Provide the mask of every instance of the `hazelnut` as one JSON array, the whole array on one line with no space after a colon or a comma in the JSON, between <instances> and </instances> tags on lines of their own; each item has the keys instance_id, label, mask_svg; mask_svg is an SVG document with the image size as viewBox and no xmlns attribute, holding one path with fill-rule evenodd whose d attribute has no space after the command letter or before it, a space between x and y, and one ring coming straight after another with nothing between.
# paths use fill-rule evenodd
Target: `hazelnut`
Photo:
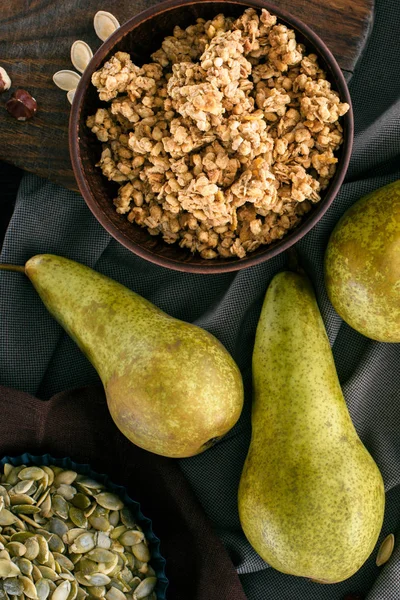
<instances>
[{"instance_id":1,"label":"hazelnut","mask_svg":"<svg viewBox=\"0 0 400 600\"><path fill-rule=\"evenodd\" d=\"M9 89L11 85L11 81L10 78L4 68L0 66L0 93L2 93Z\"/></svg>"},{"instance_id":2,"label":"hazelnut","mask_svg":"<svg viewBox=\"0 0 400 600\"><path fill-rule=\"evenodd\" d=\"M17 89L13 94L6 104L6 108L9 113L19 121L25 121L33 117L37 110L37 105L36 100L32 97L30 93L25 90L21 89Z\"/></svg>"}]
</instances>

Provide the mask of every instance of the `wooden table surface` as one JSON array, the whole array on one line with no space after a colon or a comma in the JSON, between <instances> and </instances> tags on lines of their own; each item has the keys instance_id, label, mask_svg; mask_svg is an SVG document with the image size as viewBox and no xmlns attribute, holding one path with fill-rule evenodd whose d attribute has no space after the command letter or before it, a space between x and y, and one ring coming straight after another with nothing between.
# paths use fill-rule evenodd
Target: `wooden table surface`
<instances>
[{"instance_id":1,"label":"wooden table surface","mask_svg":"<svg viewBox=\"0 0 400 600\"><path fill-rule=\"evenodd\" d=\"M156 4L158 0L108 0L106 5L95 0L11 0L1 4L0 11L0 65L6 69L12 81L12 89L0 96L0 159L49 179L71 189L77 189L70 162L68 146L68 124L70 108L65 92L57 88L52 81L53 74L60 69L73 69L69 57L71 44L78 39L84 39L95 52L102 42L95 35L93 27L93 16L99 10L106 10L114 14L121 24L142 10ZM373 20L373 0L275 0L277 4L305 22L318 33L334 54L346 77L350 78L366 44ZM18 87L26 89L37 99L38 111L32 121L18 122L6 112L4 106L12 91Z\"/></svg>"}]
</instances>

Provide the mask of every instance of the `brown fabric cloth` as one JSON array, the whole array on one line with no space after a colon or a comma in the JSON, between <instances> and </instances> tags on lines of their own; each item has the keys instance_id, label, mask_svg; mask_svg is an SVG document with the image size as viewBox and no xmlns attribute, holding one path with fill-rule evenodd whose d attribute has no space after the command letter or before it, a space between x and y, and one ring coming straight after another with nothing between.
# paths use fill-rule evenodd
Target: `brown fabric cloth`
<instances>
[{"instance_id":1,"label":"brown fabric cloth","mask_svg":"<svg viewBox=\"0 0 400 600\"><path fill-rule=\"evenodd\" d=\"M129 442L117 429L109 414L103 390L98 387L89 387L60 393L45 402L23 392L0 386L0 456L17 456L27 452L36 455L47 453L57 458L69 457L77 463L88 463L94 471L107 474L113 483L125 486L130 497L140 502L143 514L153 520L153 531L161 541L161 552L166 560L166 574L170 582L166 597L171 600L247 600L234 567L224 547L213 531L211 525L181 471L176 461L148 453Z\"/></svg>"}]
</instances>

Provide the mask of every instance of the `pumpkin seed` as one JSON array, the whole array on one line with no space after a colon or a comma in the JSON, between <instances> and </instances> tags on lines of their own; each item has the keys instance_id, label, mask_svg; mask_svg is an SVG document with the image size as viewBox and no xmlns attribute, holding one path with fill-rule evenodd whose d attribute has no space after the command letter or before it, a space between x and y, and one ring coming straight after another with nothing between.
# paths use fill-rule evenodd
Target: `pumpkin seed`
<instances>
[{"instance_id":1,"label":"pumpkin seed","mask_svg":"<svg viewBox=\"0 0 400 600\"><path fill-rule=\"evenodd\" d=\"M106 549L100 548L94 548L94 549L87 553L87 558L94 561L94 562L101 563L106 563L112 561L114 558L114 553Z\"/></svg>"},{"instance_id":2,"label":"pumpkin seed","mask_svg":"<svg viewBox=\"0 0 400 600\"><path fill-rule=\"evenodd\" d=\"M33 566L32 562L23 557L22 558L18 558L15 562L19 568L22 574L31 577L33 568Z\"/></svg>"},{"instance_id":3,"label":"pumpkin seed","mask_svg":"<svg viewBox=\"0 0 400 600\"><path fill-rule=\"evenodd\" d=\"M129 529L137 529L136 523L130 510L125 507L120 511L120 517L123 524Z\"/></svg>"},{"instance_id":4,"label":"pumpkin seed","mask_svg":"<svg viewBox=\"0 0 400 600\"><path fill-rule=\"evenodd\" d=\"M3 587L4 591L11 595L20 596L24 593L24 587L22 582L16 577L9 577L3 581Z\"/></svg>"},{"instance_id":5,"label":"pumpkin seed","mask_svg":"<svg viewBox=\"0 0 400 600\"><path fill-rule=\"evenodd\" d=\"M74 71L70 70L60 70L53 75L53 81L57 87L67 92L76 88L81 78L79 74Z\"/></svg>"},{"instance_id":6,"label":"pumpkin seed","mask_svg":"<svg viewBox=\"0 0 400 600\"><path fill-rule=\"evenodd\" d=\"M39 543L37 539L37 537L31 537L26 540L24 544L26 549L25 555L24 555L26 559L32 561L38 556L40 549Z\"/></svg>"},{"instance_id":7,"label":"pumpkin seed","mask_svg":"<svg viewBox=\"0 0 400 600\"><path fill-rule=\"evenodd\" d=\"M67 600L71 590L71 583L68 581L63 581L63 582L59 584L55 591L53 593L51 597L51 600Z\"/></svg>"},{"instance_id":8,"label":"pumpkin seed","mask_svg":"<svg viewBox=\"0 0 400 600\"><path fill-rule=\"evenodd\" d=\"M18 478L18 474L24 467L25 469L25 465L19 465L21 466L14 467L9 471L6 477L6 483L8 483L12 485L13 486L17 484L19 480Z\"/></svg>"},{"instance_id":9,"label":"pumpkin seed","mask_svg":"<svg viewBox=\"0 0 400 600\"><path fill-rule=\"evenodd\" d=\"M104 41L115 31L121 26L115 16L108 12L104 11L99 11L95 14L93 23L95 31L98 37L103 41Z\"/></svg>"},{"instance_id":10,"label":"pumpkin seed","mask_svg":"<svg viewBox=\"0 0 400 600\"><path fill-rule=\"evenodd\" d=\"M58 486L62 484L70 485L75 481L77 477L77 473L75 471L71 470L60 470L54 479L54 486Z\"/></svg>"},{"instance_id":11,"label":"pumpkin seed","mask_svg":"<svg viewBox=\"0 0 400 600\"><path fill-rule=\"evenodd\" d=\"M28 538L33 537L34 537L35 534L30 531L17 531L17 533L13 533L11 537L11 541L14 542L20 542L25 543Z\"/></svg>"},{"instance_id":12,"label":"pumpkin seed","mask_svg":"<svg viewBox=\"0 0 400 600\"><path fill-rule=\"evenodd\" d=\"M112 511L109 516L109 520L110 524L114 527L117 527L118 524L120 519L119 512L120 511L114 510L116 511Z\"/></svg>"},{"instance_id":13,"label":"pumpkin seed","mask_svg":"<svg viewBox=\"0 0 400 600\"><path fill-rule=\"evenodd\" d=\"M85 576L88 582L91 586L104 586L110 583L111 579L106 575L102 573L96 573L89 575Z\"/></svg>"},{"instance_id":14,"label":"pumpkin seed","mask_svg":"<svg viewBox=\"0 0 400 600\"><path fill-rule=\"evenodd\" d=\"M39 564L46 564L50 557L50 554L48 544L46 540L42 535L38 535L36 539L39 545L39 552L36 558Z\"/></svg>"},{"instance_id":15,"label":"pumpkin seed","mask_svg":"<svg viewBox=\"0 0 400 600\"><path fill-rule=\"evenodd\" d=\"M76 70L82 73L86 68L90 61L93 55L93 53L91 49L87 43L81 40L77 40L72 44L70 53L71 57L71 61Z\"/></svg>"},{"instance_id":16,"label":"pumpkin seed","mask_svg":"<svg viewBox=\"0 0 400 600\"><path fill-rule=\"evenodd\" d=\"M0 511L0 526L4 527L12 524L16 522L17 521L17 517L11 512L8 509L4 508Z\"/></svg>"},{"instance_id":17,"label":"pumpkin seed","mask_svg":"<svg viewBox=\"0 0 400 600\"><path fill-rule=\"evenodd\" d=\"M60 519L59 518L55 517L49 520L49 531L56 534L62 538L62 536L68 532L68 526L65 522Z\"/></svg>"},{"instance_id":18,"label":"pumpkin seed","mask_svg":"<svg viewBox=\"0 0 400 600\"><path fill-rule=\"evenodd\" d=\"M13 506L13 512L17 514L21 513L24 514L33 514L38 513L40 512L40 508L36 506L29 504L20 504Z\"/></svg>"},{"instance_id":19,"label":"pumpkin seed","mask_svg":"<svg viewBox=\"0 0 400 600\"><path fill-rule=\"evenodd\" d=\"M143 541L144 540L144 536L143 532L133 530L129 530L125 532L117 539L125 546L132 546L137 544Z\"/></svg>"},{"instance_id":20,"label":"pumpkin seed","mask_svg":"<svg viewBox=\"0 0 400 600\"><path fill-rule=\"evenodd\" d=\"M101 563L101 571L106 574L108 575L113 574L113 575L118 573L117 572L116 568L118 564L118 558L119 558L117 554L114 554L114 559L110 561L105 563Z\"/></svg>"},{"instance_id":21,"label":"pumpkin seed","mask_svg":"<svg viewBox=\"0 0 400 600\"><path fill-rule=\"evenodd\" d=\"M110 524L107 518L101 516L99 517L92 515L88 517L88 520L90 524L94 529L105 532L109 531L111 528Z\"/></svg>"},{"instance_id":22,"label":"pumpkin seed","mask_svg":"<svg viewBox=\"0 0 400 600\"><path fill-rule=\"evenodd\" d=\"M127 600L126 596L122 591L117 588L113 586L107 591L107 592L105 596L107 600Z\"/></svg>"},{"instance_id":23,"label":"pumpkin seed","mask_svg":"<svg viewBox=\"0 0 400 600\"><path fill-rule=\"evenodd\" d=\"M104 487L101 483L100 483L88 477L78 477L77 482L78 486L93 490L99 491L105 488Z\"/></svg>"},{"instance_id":24,"label":"pumpkin seed","mask_svg":"<svg viewBox=\"0 0 400 600\"><path fill-rule=\"evenodd\" d=\"M14 577L20 574L20 570L17 565L13 563L10 559L2 558L0 558L0 577L1 577L5 578Z\"/></svg>"},{"instance_id":25,"label":"pumpkin seed","mask_svg":"<svg viewBox=\"0 0 400 600\"><path fill-rule=\"evenodd\" d=\"M136 600L141 600L145 598L150 594L151 594L155 587L157 582L157 578L153 577L147 577L137 587L134 592L133 598Z\"/></svg>"},{"instance_id":26,"label":"pumpkin seed","mask_svg":"<svg viewBox=\"0 0 400 600\"><path fill-rule=\"evenodd\" d=\"M80 492L79 492L71 499L71 503L77 508L83 510L87 509L90 505L91 503L88 497Z\"/></svg>"},{"instance_id":27,"label":"pumpkin seed","mask_svg":"<svg viewBox=\"0 0 400 600\"><path fill-rule=\"evenodd\" d=\"M101 506L105 508L113 511L123 509L124 505L121 499L116 495L109 492L103 492L95 496L97 503Z\"/></svg>"},{"instance_id":28,"label":"pumpkin seed","mask_svg":"<svg viewBox=\"0 0 400 600\"><path fill-rule=\"evenodd\" d=\"M110 536L111 539L117 539L128 529L123 525L121 525L116 527L111 531Z\"/></svg>"},{"instance_id":29,"label":"pumpkin seed","mask_svg":"<svg viewBox=\"0 0 400 600\"><path fill-rule=\"evenodd\" d=\"M132 591L135 591L138 586L141 582L142 581L139 577L135 577L131 584L131 587Z\"/></svg>"},{"instance_id":30,"label":"pumpkin seed","mask_svg":"<svg viewBox=\"0 0 400 600\"><path fill-rule=\"evenodd\" d=\"M43 471L47 474L48 478L48 486L51 487L54 481L55 476L54 472L50 467L46 466L42 466Z\"/></svg>"},{"instance_id":31,"label":"pumpkin seed","mask_svg":"<svg viewBox=\"0 0 400 600\"><path fill-rule=\"evenodd\" d=\"M99 568L97 563L91 560L83 557L79 564L80 568L79 570L84 576L92 574L98 571Z\"/></svg>"},{"instance_id":32,"label":"pumpkin seed","mask_svg":"<svg viewBox=\"0 0 400 600\"><path fill-rule=\"evenodd\" d=\"M12 494L10 497L10 503L12 506L17 505L31 505L35 504L35 500L26 494Z\"/></svg>"},{"instance_id":33,"label":"pumpkin seed","mask_svg":"<svg viewBox=\"0 0 400 600\"><path fill-rule=\"evenodd\" d=\"M56 561L63 569L72 570L74 569L74 563L65 555L54 551L53 556Z\"/></svg>"},{"instance_id":34,"label":"pumpkin seed","mask_svg":"<svg viewBox=\"0 0 400 600\"><path fill-rule=\"evenodd\" d=\"M41 514L44 518L48 518L50 517L52 513L51 508L51 497L49 493L47 496L41 499L37 502L37 505L40 506L41 510Z\"/></svg>"},{"instance_id":35,"label":"pumpkin seed","mask_svg":"<svg viewBox=\"0 0 400 600\"><path fill-rule=\"evenodd\" d=\"M60 485L57 489L57 493L63 497L66 500L70 501L76 494L76 488L70 485L66 484L60 484Z\"/></svg>"},{"instance_id":36,"label":"pumpkin seed","mask_svg":"<svg viewBox=\"0 0 400 600\"><path fill-rule=\"evenodd\" d=\"M55 494L52 499L52 508L55 513L60 517L63 519L67 519L69 515L68 504L66 500L61 495L57 494Z\"/></svg>"},{"instance_id":37,"label":"pumpkin seed","mask_svg":"<svg viewBox=\"0 0 400 600\"><path fill-rule=\"evenodd\" d=\"M69 517L71 520L77 527L86 529L88 525L88 521L82 510L73 506L69 508Z\"/></svg>"},{"instance_id":38,"label":"pumpkin seed","mask_svg":"<svg viewBox=\"0 0 400 600\"><path fill-rule=\"evenodd\" d=\"M96 546L100 548L109 549L111 545L111 541L110 537L107 533L103 532L97 532L95 535L95 542Z\"/></svg>"},{"instance_id":39,"label":"pumpkin seed","mask_svg":"<svg viewBox=\"0 0 400 600\"><path fill-rule=\"evenodd\" d=\"M58 574L52 569L46 566L42 565L37 566L41 574L41 576L52 581L56 581L58 578Z\"/></svg>"},{"instance_id":40,"label":"pumpkin seed","mask_svg":"<svg viewBox=\"0 0 400 600\"><path fill-rule=\"evenodd\" d=\"M103 584L103 586L92 586L90 589L90 596L94 597L95 598L105 598L106 588Z\"/></svg>"},{"instance_id":41,"label":"pumpkin seed","mask_svg":"<svg viewBox=\"0 0 400 600\"><path fill-rule=\"evenodd\" d=\"M54 553L63 553L65 550L65 545L61 538L56 534L51 534L50 538L48 540L48 545L50 550Z\"/></svg>"},{"instance_id":42,"label":"pumpkin seed","mask_svg":"<svg viewBox=\"0 0 400 600\"><path fill-rule=\"evenodd\" d=\"M43 478L45 474L42 468L35 466L31 466L25 468L21 470L18 474L19 479L24 480L32 480L37 481Z\"/></svg>"},{"instance_id":43,"label":"pumpkin seed","mask_svg":"<svg viewBox=\"0 0 400 600\"><path fill-rule=\"evenodd\" d=\"M19 579L22 582L23 586L23 591L25 595L25 596L33 600L38 600L36 588L32 581L29 578L25 576L20 576Z\"/></svg>"},{"instance_id":44,"label":"pumpkin seed","mask_svg":"<svg viewBox=\"0 0 400 600\"><path fill-rule=\"evenodd\" d=\"M74 541L70 548L72 552L77 553L86 553L90 551L95 548L95 538L93 533L88 532L78 536Z\"/></svg>"},{"instance_id":45,"label":"pumpkin seed","mask_svg":"<svg viewBox=\"0 0 400 600\"><path fill-rule=\"evenodd\" d=\"M6 546L6 547L12 557L21 557L26 553L26 549L25 545L20 542L14 542L16 541L12 542L9 542Z\"/></svg>"},{"instance_id":46,"label":"pumpkin seed","mask_svg":"<svg viewBox=\"0 0 400 600\"><path fill-rule=\"evenodd\" d=\"M36 591L38 599L39 600L47 600L48 597L50 593L50 588L49 583L47 579L42 578L35 582Z\"/></svg>"},{"instance_id":47,"label":"pumpkin seed","mask_svg":"<svg viewBox=\"0 0 400 600\"><path fill-rule=\"evenodd\" d=\"M143 562L148 562L150 559L150 553L148 547L143 543L145 542L140 542L140 543L133 545L131 549L133 555L138 559Z\"/></svg>"},{"instance_id":48,"label":"pumpkin seed","mask_svg":"<svg viewBox=\"0 0 400 600\"><path fill-rule=\"evenodd\" d=\"M82 588L79 586L78 585L77 597L76 595L76 600L84 600L88 597L88 593Z\"/></svg>"},{"instance_id":49,"label":"pumpkin seed","mask_svg":"<svg viewBox=\"0 0 400 600\"><path fill-rule=\"evenodd\" d=\"M8 492L4 486L0 485L0 498L2 498L3 502L3 507L6 507L10 505L10 498Z\"/></svg>"},{"instance_id":50,"label":"pumpkin seed","mask_svg":"<svg viewBox=\"0 0 400 600\"><path fill-rule=\"evenodd\" d=\"M390 558L392 554L394 548L395 538L392 533L385 538L379 548L376 560L376 565L379 567L386 563Z\"/></svg>"},{"instance_id":51,"label":"pumpkin seed","mask_svg":"<svg viewBox=\"0 0 400 600\"><path fill-rule=\"evenodd\" d=\"M5 463L3 468L4 470L4 476L7 478L10 473L13 469L15 467L9 463Z\"/></svg>"},{"instance_id":52,"label":"pumpkin seed","mask_svg":"<svg viewBox=\"0 0 400 600\"><path fill-rule=\"evenodd\" d=\"M70 593L67 599L68 600L75 600L77 596L79 587L77 582L74 577L72 582L71 580L71 588Z\"/></svg>"}]
</instances>

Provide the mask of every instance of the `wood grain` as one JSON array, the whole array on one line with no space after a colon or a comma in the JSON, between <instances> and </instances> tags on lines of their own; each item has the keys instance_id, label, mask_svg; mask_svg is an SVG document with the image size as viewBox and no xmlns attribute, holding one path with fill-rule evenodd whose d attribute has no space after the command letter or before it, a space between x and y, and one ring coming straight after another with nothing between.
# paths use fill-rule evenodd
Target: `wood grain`
<instances>
[{"instance_id":1,"label":"wood grain","mask_svg":"<svg viewBox=\"0 0 400 600\"><path fill-rule=\"evenodd\" d=\"M99 5L98 0L12 0L12 2L3 2L0 9L0 64L5 68L12 80L12 89L0 96L0 159L27 170L38 174L71 189L77 189L70 161L68 147L68 123L70 108L65 93L54 86L52 76L58 69L72 69L69 56L71 44L77 39L84 39L95 52L102 42L95 35L92 23L95 12L100 9L108 10L116 16L121 24L142 10L158 3L154 0L108 0L107 4ZM333 52L341 68L350 77L366 43L373 19L373 0L279 0L279 6L287 10L313 28ZM26 88L38 101L38 113L31 121L17 122L5 111L4 106L12 90L18 87Z\"/></svg>"}]
</instances>

